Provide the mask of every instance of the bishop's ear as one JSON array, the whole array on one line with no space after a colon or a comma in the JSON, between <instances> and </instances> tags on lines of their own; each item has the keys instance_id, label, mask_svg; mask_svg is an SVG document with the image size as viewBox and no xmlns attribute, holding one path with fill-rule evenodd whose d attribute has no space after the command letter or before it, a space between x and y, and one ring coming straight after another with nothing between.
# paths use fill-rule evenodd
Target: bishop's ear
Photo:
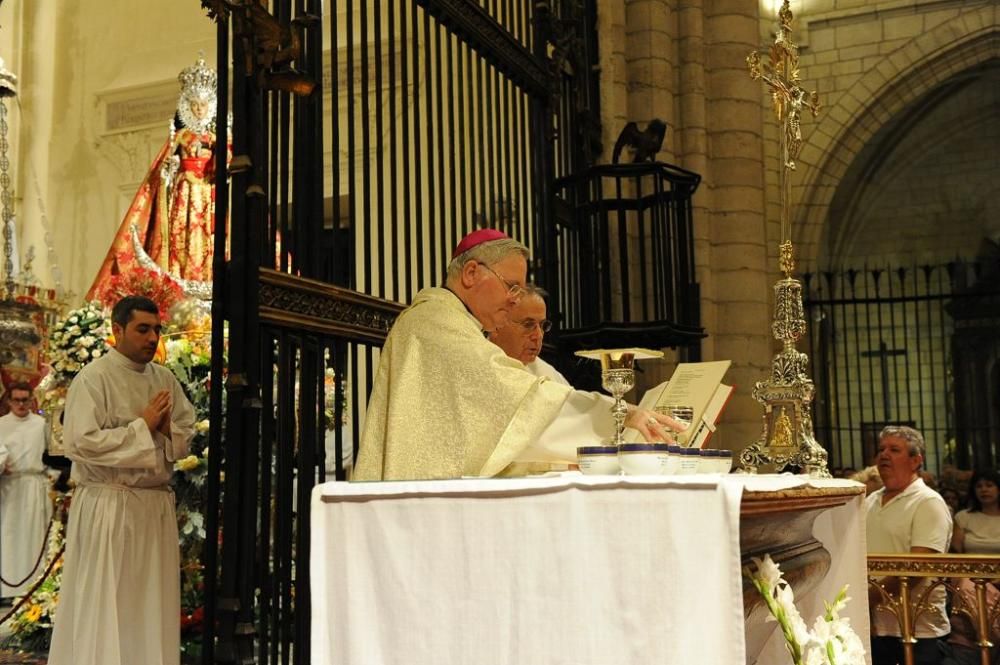
<instances>
[{"instance_id":1,"label":"bishop's ear","mask_svg":"<svg viewBox=\"0 0 1000 665\"><path fill-rule=\"evenodd\" d=\"M463 266L460 274L462 285L466 288L471 288L475 283L475 275L479 265L477 261L473 260L468 260Z\"/></svg>"}]
</instances>

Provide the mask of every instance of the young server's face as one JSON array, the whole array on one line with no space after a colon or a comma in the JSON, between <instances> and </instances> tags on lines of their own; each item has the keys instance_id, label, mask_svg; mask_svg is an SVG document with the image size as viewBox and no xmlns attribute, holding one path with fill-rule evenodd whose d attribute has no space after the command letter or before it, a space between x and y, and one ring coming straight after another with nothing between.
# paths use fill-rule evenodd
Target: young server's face
<instances>
[{"instance_id":1,"label":"young server's face","mask_svg":"<svg viewBox=\"0 0 1000 665\"><path fill-rule=\"evenodd\" d=\"M9 400L11 412L16 416L22 418L28 415L30 411L32 396L29 391L16 389L11 391Z\"/></svg>"},{"instance_id":2,"label":"young server's face","mask_svg":"<svg viewBox=\"0 0 1000 665\"><path fill-rule=\"evenodd\" d=\"M116 340L116 349L134 362L145 364L151 361L155 355L160 337L161 327L159 316L154 313L132 310L131 317L124 328L117 324L113 324L113 330Z\"/></svg>"}]
</instances>

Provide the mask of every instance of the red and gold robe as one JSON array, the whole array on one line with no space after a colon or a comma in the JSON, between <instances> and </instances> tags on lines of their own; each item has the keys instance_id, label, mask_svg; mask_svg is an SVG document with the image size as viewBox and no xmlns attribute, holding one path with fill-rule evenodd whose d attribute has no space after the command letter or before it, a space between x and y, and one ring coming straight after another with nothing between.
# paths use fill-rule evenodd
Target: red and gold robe
<instances>
[{"instance_id":1,"label":"red and gold robe","mask_svg":"<svg viewBox=\"0 0 1000 665\"><path fill-rule=\"evenodd\" d=\"M135 223L144 251L165 270L173 276L188 280L207 281L212 280L212 268L215 221L215 160L213 154L216 138L213 132L197 133L182 127L167 141L154 160L125 215L102 265L87 295L87 299L94 299L102 286L111 276L132 268L136 262L130 236L130 226ZM181 162L169 188L163 173L164 164L175 154Z\"/></svg>"}]
</instances>

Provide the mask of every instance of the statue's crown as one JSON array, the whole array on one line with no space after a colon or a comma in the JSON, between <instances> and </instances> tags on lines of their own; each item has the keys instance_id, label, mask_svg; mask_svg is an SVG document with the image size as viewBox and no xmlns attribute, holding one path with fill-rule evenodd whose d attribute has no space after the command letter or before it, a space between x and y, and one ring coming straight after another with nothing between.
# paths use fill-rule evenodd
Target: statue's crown
<instances>
[{"instance_id":1,"label":"statue's crown","mask_svg":"<svg viewBox=\"0 0 1000 665\"><path fill-rule=\"evenodd\" d=\"M203 97L207 95L214 96L216 91L217 75L215 71L207 66L203 57L200 57L195 64L182 70L178 76L182 89L182 93L189 96Z\"/></svg>"}]
</instances>

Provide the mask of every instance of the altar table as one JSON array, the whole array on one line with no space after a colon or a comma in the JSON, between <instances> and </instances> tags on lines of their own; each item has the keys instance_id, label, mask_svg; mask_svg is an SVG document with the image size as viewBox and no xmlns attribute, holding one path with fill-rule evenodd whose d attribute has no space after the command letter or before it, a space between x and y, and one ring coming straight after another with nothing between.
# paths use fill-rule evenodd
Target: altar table
<instances>
[{"instance_id":1,"label":"altar table","mask_svg":"<svg viewBox=\"0 0 1000 665\"><path fill-rule=\"evenodd\" d=\"M741 664L748 661L741 568L740 511L744 490L769 511L779 510L760 497L797 487L856 488L850 481L819 481L797 476L750 476L592 477L569 473L551 477L362 483L330 482L313 489L311 527L312 662L317 665L484 665ZM825 545L838 565L830 570L845 578L826 585L833 588L848 580L855 589L852 622L867 644L867 610L857 611L865 602L864 521L858 519L860 499L841 506L847 516L841 522L863 530L860 536L846 539L832 531Z\"/></svg>"}]
</instances>

